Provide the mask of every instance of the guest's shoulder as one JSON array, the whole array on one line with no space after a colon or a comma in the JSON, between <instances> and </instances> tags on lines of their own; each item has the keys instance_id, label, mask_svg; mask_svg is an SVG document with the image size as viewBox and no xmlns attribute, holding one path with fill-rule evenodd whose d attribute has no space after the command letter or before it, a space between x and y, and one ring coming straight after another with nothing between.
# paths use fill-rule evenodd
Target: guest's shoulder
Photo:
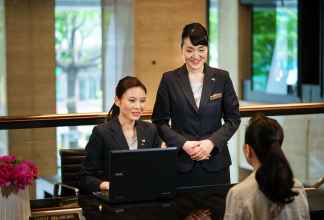
<instances>
[{"instance_id":1,"label":"guest's shoulder","mask_svg":"<svg viewBox=\"0 0 324 220\"><path fill-rule=\"evenodd\" d=\"M298 195L306 196L306 192L305 191L304 186L300 180L296 178L294 178L294 182L293 191L297 192L300 194Z\"/></svg>"},{"instance_id":2,"label":"guest's shoulder","mask_svg":"<svg viewBox=\"0 0 324 220\"><path fill-rule=\"evenodd\" d=\"M301 181L299 179L295 178L294 179L294 187L303 187L303 185Z\"/></svg>"},{"instance_id":3,"label":"guest's shoulder","mask_svg":"<svg viewBox=\"0 0 324 220\"><path fill-rule=\"evenodd\" d=\"M258 188L257 183L255 177L255 173L252 173L241 182L232 187L229 192L230 192L231 195L237 198L247 199L248 197L253 196L256 192Z\"/></svg>"}]
</instances>

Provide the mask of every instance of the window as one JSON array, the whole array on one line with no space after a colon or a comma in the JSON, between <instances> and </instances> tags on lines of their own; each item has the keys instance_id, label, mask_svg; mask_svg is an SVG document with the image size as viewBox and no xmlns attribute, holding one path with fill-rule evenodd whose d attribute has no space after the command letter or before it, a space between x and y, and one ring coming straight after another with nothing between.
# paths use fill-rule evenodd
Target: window
<instances>
[{"instance_id":1,"label":"window","mask_svg":"<svg viewBox=\"0 0 324 220\"><path fill-rule=\"evenodd\" d=\"M99 80L96 78L94 78L89 81L89 99L93 99L94 100L98 98L100 98L100 96L99 91L101 91L97 88L101 88L99 86Z\"/></svg>"},{"instance_id":2,"label":"window","mask_svg":"<svg viewBox=\"0 0 324 220\"><path fill-rule=\"evenodd\" d=\"M218 16L218 0L209 0L208 22L209 46L209 65L217 68L218 64Z\"/></svg>"},{"instance_id":3,"label":"window","mask_svg":"<svg viewBox=\"0 0 324 220\"><path fill-rule=\"evenodd\" d=\"M100 85L100 82L101 78L89 72L90 73L84 73L78 77L78 86L77 90L78 94L78 102L87 102L89 101L94 102L92 101L97 102L97 100L102 100ZM91 110L94 111L101 111L101 106L96 107L98 108ZM79 112L84 110L79 108Z\"/></svg>"},{"instance_id":4,"label":"window","mask_svg":"<svg viewBox=\"0 0 324 220\"><path fill-rule=\"evenodd\" d=\"M101 35L101 5L99 0L94 1L90 4L85 1L67 1L61 0L57 2L55 10L55 37L57 72L56 70L58 88L57 113L71 113L78 112L79 103L80 99L84 102L90 99L96 99L96 102L91 102L92 109L87 110L94 111L102 108L102 101L99 96L90 97L85 90L89 89L87 82L80 80L81 75L94 76L100 80L102 73L101 66ZM93 87L96 91L92 92L96 94L100 94L101 87ZM66 94L64 91L66 88Z\"/></svg>"},{"instance_id":5,"label":"window","mask_svg":"<svg viewBox=\"0 0 324 220\"><path fill-rule=\"evenodd\" d=\"M57 113L93 112L98 111L102 111L103 105L101 94L100 80L102 76L102 61L101 57L102 47L101 0L84 1L56 0L55 13L55 33L56 65L56 93ZM57 128L57 134L58 152L60 148L76 148L85 147L84 139L90 134L93 126L81 126L79 127L65 127Z\"/></svg>"},{"instance_id":6,"label":"window","mask_svg":"<svg viewBox=\"0 0 324 220\"><path fill-rule=\"evenodd\" d=\"M81 78L79 81L79 95L80 101L82 101L87 100L87 96L86 92L87 92L86 82L85 80Z\"/></svg>"},{"instance_id":7,"label":"window","mask_svg":"<svg viewBox=\"0 0 324 220\"><path fill-rule=\"evenodd\" d=\"M252 89L255 91L262 91L268 93L284 95L296 95L298 77L297 44L298 27L297 19L298 15L297 10L297 3L293 4L274 7L254 7L252 14L253 25L252 42L252 58L253 62L252 69Z\"/></svg>"},{"instance_id":8,"label":"window","mask_svg":"<svg viewBox=\"0 0 324 220\"><path fill-rule=\"evenodd\" d=\"M132 65L133 59L132 55L133 41L133 15L132 17L133 5L132 0L122 1L90 0L80 0L76 1L68 0L56 0L55 13L55 29L56 67L56 99L57 113L101 112L106 110L110 107L114 100L114 93L116 82L125 74L132 73ZM93 126L79 126L75 127L61 127L57 129L57 134L58 152L60 148L81 148L85 147L92 130Z\"/></svg>"},{"instance_id":9,"label":"window","mask_svg":"<svg viewBox=\"0 0 324 220\"><path fill-rule=\"evenodd\" d=\"M56 96L57 102L61 103L61 102L65 100L67 96L67 87L66 78L66 74L62 74L62 70L60 68L56 68L55 70L56 74Z\"/></svg>"}]
</instances>

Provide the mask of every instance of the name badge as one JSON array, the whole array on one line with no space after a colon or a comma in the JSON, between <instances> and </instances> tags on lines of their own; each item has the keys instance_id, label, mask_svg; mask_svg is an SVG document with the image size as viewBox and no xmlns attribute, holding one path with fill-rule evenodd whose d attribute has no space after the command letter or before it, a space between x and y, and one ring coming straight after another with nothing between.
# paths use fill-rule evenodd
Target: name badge
<instances>
[{"instance_id":1,"label":"name badge","mask_svg":"<svg viewBox=\"0 0 324 220\"><path fill-rule=\"evenodd\" d=\"M212 101L218 99L222 97L222 93L215 93L209 97L210 101Z\"/></svg>"}]
</instances>

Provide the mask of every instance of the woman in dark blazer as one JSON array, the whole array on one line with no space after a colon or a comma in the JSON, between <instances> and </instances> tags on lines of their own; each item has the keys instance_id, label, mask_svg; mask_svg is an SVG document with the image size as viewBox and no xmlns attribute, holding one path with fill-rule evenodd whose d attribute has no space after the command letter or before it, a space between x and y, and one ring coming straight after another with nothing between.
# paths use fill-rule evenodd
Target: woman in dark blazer
<instances>
[{"instance_id":1,"label":"woman in dark blazer","mask_svg":"<svg viewBox=\"0 0 324 220\"><path fill-rule=\"evenodd\" d=\"M155 125L150 123L139 120L140 116L144 109L144 104L146 100L146 87L135 77L130 77L128 76L120 80L116 88L116 95L115 102L108 115L108 120L104 123L96 126L93 130L86 148L87 155L81 171L81 190L86 193L107 190L109 189L109 152L112 150L125 150L129 149L133 150L145 148L160 147L161 142Z\"/></svg>"},{"instance_id":2,"label":"woman in dark blazer","mask_svg":"<svg viewBox=\"0 0 324 220\"><path fill-rule=\"evenodd\" d=\"M164 73L158 89L152 117L152 121L157 125L161 138L166 142L167 146L175 146L179 148L177 167L178 171L178 186L186 186L225 183L230 183L229 168L231 161L227 146L227 142L232 136L237 129L240 123L239 102L231 80L227 71L210 67L206 64L208 56L208 35L206 30L200 23L193 23L185 26L182 33L182 37L181 48L185 64L177 69ZM168 123L171 119L171 125Z\"/></svg>"}]
</instances>

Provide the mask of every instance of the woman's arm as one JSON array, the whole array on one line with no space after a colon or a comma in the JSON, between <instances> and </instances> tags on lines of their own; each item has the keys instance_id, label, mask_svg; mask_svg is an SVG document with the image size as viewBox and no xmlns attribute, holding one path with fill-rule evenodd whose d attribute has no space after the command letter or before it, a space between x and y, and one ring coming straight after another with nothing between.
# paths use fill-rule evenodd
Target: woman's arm
<instances>
[{"instance_id":1,"label":"woman's arm","mask_svg":"<svg viewBox=\"0 0 324 220\"><path fill-rule=\"evenodd\" d=\"M214 132L208 139L212 141L214 143L214 147L218 147L217 148L218 151L222 151L222 148L227 145L226 144L227 142L233 135L238 128L240 124L241 120L240 121L239 102L236 94L231 80L227 71L225 74L225 83L223 93L223 97L224 97L222 102L223 108L223 118L225 123L223 124L221 128Z\"/></svg>"},{"instance_id":2,"label":"woman's arm","mask_svg":"<svg viewBox=\"0 0 324 220\"><path fill-rule=\"evenodd\" d=\"M169 125L170 117L170 109L171 107L169 90L167 84L167 80L165 77L165 73L162 78L157 92L156 99L153 111L152 117L152 121L157 127L161 138L166 142L167 146L174 147L182 148L184 144L186 141L185 137L181 135L172 129L171 129Z\"/></svg>"},{"instance_id":3,"label":"woman's arm","mask_svg":"<svg viewBox=\"0 0 324 220\"><path fill-rule=\"evenodd\" d=\"M153 147L162 147L162 142L156 127L155 124L150 125L152 126L152 135L153 139L152 144Z\"/></svg>"},{"instance_id":4,"label":"woman's arm","mask_svg":"<svg viewBox=\"0 0 324 220\"><path fill-rule=\"evenodd\" d=\"M95 127L93 130L88 143L86 147L86 151L87 155L85 160L82 166L81 173L81 178L80 183L82 191L89 193L101 190L100 189L100 185L103 181L104 175L104 163L108 161L104 161L104 142L98 130L98 127Z\"/></svg>"}]
</instances>

